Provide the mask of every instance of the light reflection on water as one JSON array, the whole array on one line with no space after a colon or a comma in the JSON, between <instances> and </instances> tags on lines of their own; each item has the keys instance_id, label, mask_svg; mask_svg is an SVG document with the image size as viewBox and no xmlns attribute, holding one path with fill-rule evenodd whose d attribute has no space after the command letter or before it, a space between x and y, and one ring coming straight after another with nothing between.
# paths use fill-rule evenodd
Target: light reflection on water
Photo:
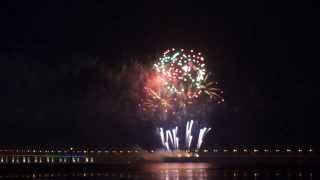
<instances>
[{"instance_id":1,"label":"light reflection on water","mask_svg":"<svg viewBox=\"0 0 320 180\"><path fill-rule=\"evenodd\" d=\"M211 166L211 164L207 163L156 163L152 164L147 164L143 167L144 171L144 172L148 172L152 174L153 179L175 180L185 179L190 180L197 179L202 180L207 179L208 175L208 172Z\"/></svg>"},{"instance_id":2,"label":"light reflection on water","mask_svg":"<svg viewBox=\"0 0 320 180\"><path fill-rule=\"evenodd\" d=\"M287 168L277 169L253 169L249 170L239 169L218 169L212 168L212 164L206 163L156 163L150 164L140 165L135 169L115 171L95 172L83 172L53 173L45 173L23 174L0 175L0 179L53 179L53 180L58 179L96 179L100 180L105 179L144 179L167 180L209 180L213 179L218 180L294 180L315 180L315 173L318 172L314 169L305 169L301 170L297 169L291 170Z\"/></svg>"}]
</instances>

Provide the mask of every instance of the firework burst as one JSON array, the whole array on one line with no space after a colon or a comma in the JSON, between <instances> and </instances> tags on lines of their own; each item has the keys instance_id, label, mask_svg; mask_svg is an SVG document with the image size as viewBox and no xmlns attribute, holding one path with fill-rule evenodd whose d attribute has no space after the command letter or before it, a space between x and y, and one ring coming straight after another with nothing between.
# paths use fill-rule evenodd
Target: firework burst
<instances>
[{"instance_id":1,"label":"firework burst","mask_svg":"<svg viewBox=\"0 0 320 180\"><path fill-rule=\"evenodd\" d=\"M186 50L182 49L178 50L174 49L167 49L153 66L153 71L148 79L145 86L146 96L143 100L144 110L154 113L159 112L166 113L166 117L171 116L174 120L183 119L182 116L186 114L189 110L187 109L195 109L199 101L202 101L202 103L215 101L219 103L224 101L221 95L222 91L217 87L217 83L209 79L209 74L206 69L205 60L201 52L196 52L193 50ZM160 119L166 119L165 117Z\"/></svg>"},{"instance_id":2,"label":"firework burst","mask_svg":"<svg viewBox=\"0 0 320 180\"><path fill-rule=\"evenodd\" d=\"M179 138L178 127L181 122L187 122L186 130L186 134L184 146L187 150L191 149L192 144L196 145L196 149L200 149L201 146L206 135L211 129L210 127L203 127L198 130L199 126L192 126L196 121L189 119L195 119L200 120L200 116L205 113L209 103L213 102L220 103L225 101L222 97L222 91L217 87L218 83L210 79L213 77L206 69L205 59L201 52L197 52L193 50L176 49L172 48L165 51L154 65L150 72L144 72L144 85L143 89L144 93L141 104L143 111L154 119L160 120L160 122L171 122L165 124L173 124L175 128L166 129L166 128L160 126L159 131L160 136L163 147L168 150L178 150L181 146L181 142L182 138ZM197 136L194 136L193 132L197 132ZM197 144L193 143L197 138Z\"/></svg>"}]
</instances>

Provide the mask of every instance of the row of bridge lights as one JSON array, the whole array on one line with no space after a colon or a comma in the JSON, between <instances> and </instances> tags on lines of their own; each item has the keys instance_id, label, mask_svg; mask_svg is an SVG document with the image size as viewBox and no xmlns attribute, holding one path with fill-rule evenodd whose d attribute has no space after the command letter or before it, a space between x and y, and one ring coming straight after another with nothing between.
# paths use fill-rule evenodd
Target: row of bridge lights
<instances>
[{"instance_id":1,"label":"row of bridge lights","mask_svg":"<svg viewBox=\"0 0 320 180\"><path fill-rule=\"evenodd\" d=\"M281 152L285 152L290 153L288 152L293 152L295 151L291 149L279 150L281 149L276 149L272 150L266 149L261 150L257 149L253 149L252 151L248 149L241 149L243 150L237 149L231 149L233 150L225 149L220 150L218 149L213 149L213 150L209 152L213 152L216 153L221 152L225 152L223 153L230 152L235 152L233 153L242 152L252 152L256 153L261 152ZM135 150L126 150L128 151L122 150L115 150L107 151L109 150L103 151L99 150L97 151L90 151L90 153L96 153L100 154L104 152L105 153L110 153L110 152L114 154L118 154L126 153L130 154L131 153L148 152L153 153L156 151L154 150L147 151L139 150L141 151ZM296 152L301 152L299 153L306 152L312 152L315 150L311 149L303 150L301 149L296 150ZM210 151L208 149L205 149L202 151L206 153ZM191 152L193 151L189 151L187 152ZM196 151L194 152L198 152L200 151ZM85 153L87 153L86 151Z\"/></svg>"},{"instance_id":2,"label":"row of bridge lights","mask_svg":"<svg viewBox=\"0 0 320 180\"><path fill-rule=\"evenodd\" d=\"M125 173L121 172L117 173L89 173L83 172L85 173L54 173L34 174L25 174L5 175L0 175L0 179L6 179L10 178L10 179L14 178L31 179L45 178L52 177L71 177L69 176L76 177L102 177L100 176L108 177L114 177L127 178L132 179L129 177L136 177L135 174ZM294 177L298 176L300 178L309 176L310 178L308 179L312 179L313 173L311 172L307 173L303 172L298 172L298 174L293 174L289 172L285 173L277 172L273 172L267 175L281 176L285 175L288 177ZM235 177L240 176L246 177L251 176L258 177L264 175L265 175L265 173L255 172L251 173L243 172L245 173L240 173L236 171L229 173L223 173L223 176L226 177L231 176ZM160 171L160 174L166 174L171 173L168 171ZM155 173L156 176L159 173Z\"/></svg>"},{"instance_id":3,"label":"row of bridge lights","mask_svg":"<svg viewBox=\"0 0 320 180\"><path fill-rule=\"evenodd\" d=\"M91 154L98 153L98 154L105 153L111 153L109 152L116 153L134 153L145 152L149 152L145 150L103 150L105 151L99 150L22 150L16 149L18 150L0 150L0 153L4 152L4 153L8 152L6 153L82 153L86 154L91 153ZM154 150L149 151L152 152L154 152Z\"/></svg>"},{"instance_id":4,"label":"row of bridge lights","mask_svg":"<svg viewBox=\"0 0 320 180\"><path fill-rule=\"evenodd\" d=\"M145 150L103 150L105 151L99 150L77 150L77 151L72 148L69 149L71 150L0 150L0 154L2 152L7 152L26 153L81 153L88 154L88 153L92 154L99 153L97 154L106 153L110 153L110 152L114 154L120 153L120 154L124 153L128 153L128 154L132 153L136 153L147 152L153 153L156 151L154 150L147 151ZM225 152L223 153L230 152L235 152L233 153L240 152L255 152L253 153L262 152L293 152L295 151L291 149L279 150L281 149L276 149L272 150L266 149L261 150L257 149L253 149L252 151L248 149L241 149L243 150L237 149L230 149L232 150L227 149L223 149L221 150L217 149L213 149L211 152L217 153L218 152ZM295 150L298 152L313 152L313 148L312 150L311 148L306 150L301 149ZM208 149L204 149L203 152L209 152L209 150ZM198 152L200 151L196 151L194 152Z\"/></svg>"},{"instance_id":5,"label":"row of bridge lights","mask_svg":"<svg viewBox=\"0 0 320 180\"><path fill-rule=\"evenodd\" d=\"M55 162L62 163L66 163L68 162L67 158L58 158L58 161L54 161L56 160L53 158L46 157L44 161L42 158L35 158L34 157L33 162L30 157L22 157L22 159L17 158L13 156L11 158L5 157L6 158L2 157L0 159L0 163L18 163L19 165L20 161L22 163L57 163ZM92 157L86 157L84 161L86 163L92 163L94 162L94 158ZM72 163L81 163L79 157L72 157L71 160Z\"/></svg>"},{"instance_id":6,"label":"row of bridge lights","mask_svg":"<svg viewBox=\"0 0 320 180\"><path fill-rule=\"evenodd\" d=\"M288 152L286 153L294 152L292 149L286 149L281 151L280 149L274 149L273 151L268 149L258 150L260 149L254 149L251 151L248 149L243 149L242 152L252 152L256 153L261 152L267 152L265 153L272 152ZM220 152L225 152L223 153L230 152L235 152L233 153L241 152L241 150L237 149L227 150L229 149L224 149ZM296 152L301 152L299 153L305 152L313 152L313 149L308 149L304 151L305 150L299 149ZM220 151L218 149L214 149L213 148L212 152L216 153ZM206 153L210 151L208 149L204 149L204 150L202 151Z\"/></svg>"}]
</instances>

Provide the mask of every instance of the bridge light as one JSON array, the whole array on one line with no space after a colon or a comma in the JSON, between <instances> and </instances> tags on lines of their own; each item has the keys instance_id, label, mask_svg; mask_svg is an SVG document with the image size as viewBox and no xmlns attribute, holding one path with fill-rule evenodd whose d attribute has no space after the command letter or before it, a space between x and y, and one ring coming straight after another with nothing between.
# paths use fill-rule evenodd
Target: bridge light
<instances>
[{"instance_id":1,"label":"bridge light","mask_svg":"<svg viewBox=\"0 0 320 180\"><path fill-rule=\"evenodd\" d=\"M237 149L233 149L233 152L237 152Z\"/></svg>"}]
</instances>

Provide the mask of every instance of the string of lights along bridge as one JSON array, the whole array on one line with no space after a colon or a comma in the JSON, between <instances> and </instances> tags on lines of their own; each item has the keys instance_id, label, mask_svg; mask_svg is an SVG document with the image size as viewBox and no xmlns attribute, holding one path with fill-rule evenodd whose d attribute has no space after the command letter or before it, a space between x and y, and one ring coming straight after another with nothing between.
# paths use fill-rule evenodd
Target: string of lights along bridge
<instances>
[{"instance_id":1,"label":"string of lights along bridge","mask_svg":"<svg viewBox=\"0 0 320 180\"><path fill-rule=\"evenodd\" d=\"M199 151L178 151L174 152L151 150L135 150L133 149L129 150L122 149L124 150L69 150L25 150L21 149L17 150L0 150L0 164L71 164L82 164L107 163L110 161L127 161L131 159L142 159L147 156L158 156L160 153L163 157L178 158L199 158L203 157L208 158L213 158L222 156L226 158L230 155L232 156L236 155L240 156L251 157L275 156L275 157L280 155L284 157L286 156L295 157L293 156L301 157L301 155L307 156L310 155L314 156L319 154L317 151L311 148L300 148L296 149L288 148L275 148L277 149L265 148L261 149L255 148L230 148L226 149L206 149Z\"/></svg>"}]
</instances>

